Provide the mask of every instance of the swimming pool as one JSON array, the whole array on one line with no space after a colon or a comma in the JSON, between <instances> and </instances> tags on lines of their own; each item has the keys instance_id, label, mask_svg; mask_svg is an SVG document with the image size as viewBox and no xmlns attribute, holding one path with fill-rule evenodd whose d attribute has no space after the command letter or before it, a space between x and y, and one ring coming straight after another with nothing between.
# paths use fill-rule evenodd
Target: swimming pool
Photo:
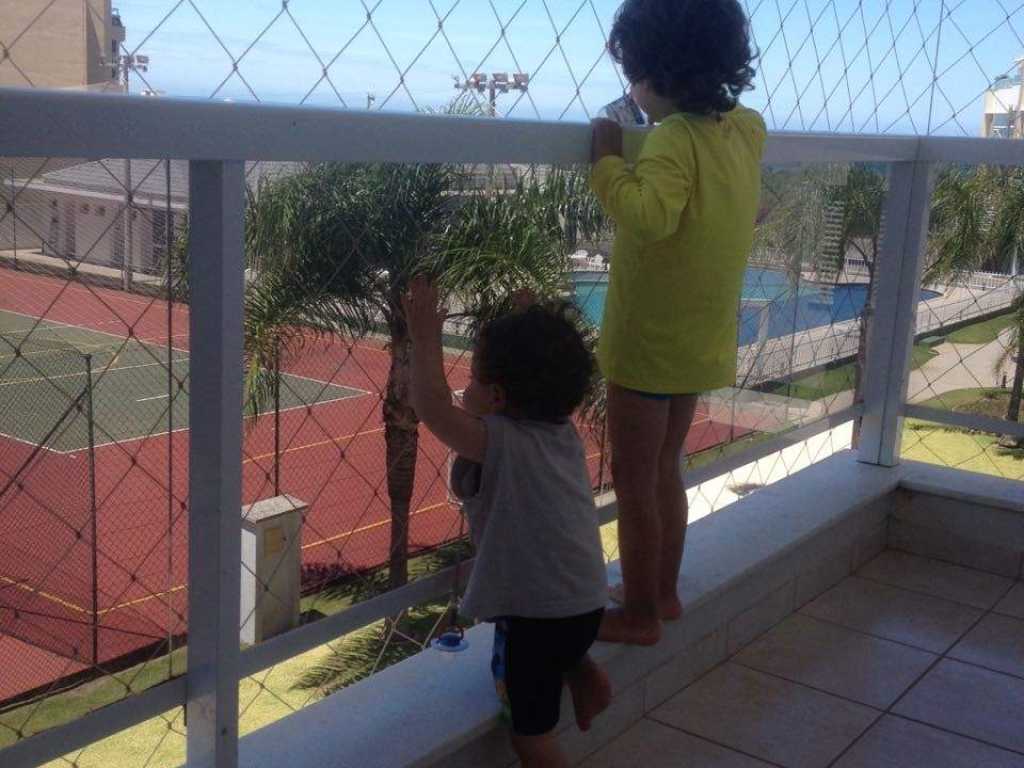
<instances>
[{"instance_id":1,"label":"swimming pool","mask_svg":"<svg viewBox=\"0 0 1024 768\"><path fill-rule=\"evenodd\" d=\"M776 270L750 267L746 270L741 299L739 322L739 342L741 346L755 342L759 338L776 338L812 328L834 324L859 317L867 296L867 286L863 284L824 285L802 281L796 294L786 273ZM586 316L595 324L600 324L607 291L607 276L588 273L574 277L575 296ZM940 295L933 291L922 291L921 301Z\"/></svg>"}]
</instances>

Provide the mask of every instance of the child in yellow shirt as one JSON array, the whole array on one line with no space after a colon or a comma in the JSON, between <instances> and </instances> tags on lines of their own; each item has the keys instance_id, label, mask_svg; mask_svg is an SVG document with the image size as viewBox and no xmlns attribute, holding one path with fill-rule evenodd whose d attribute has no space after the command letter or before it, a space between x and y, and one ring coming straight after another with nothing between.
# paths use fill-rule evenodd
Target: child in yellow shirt
<instances>
[{"instance_id":1,"label":"child in yellow shirt","mask_svg":"<svg viewBox=\"0 0 1024 768\"><path fill-rule=\"evenodd\" d=\"M608 421L614 484L618 500L619 544L623 577L622 608L606 611L598 637L608 641L653 645L660 637L662 621L680 618L682 611L676 588L683 551L688 511L681 470L683 443L694 417L698 393L735 384L738 306L759 203L761 158L767 133L761 115L738 104L739 94L750 88L754 72L747 20L737 0L626 0L617 13L608 47L631 83L631 95L656 126L647 137L633 169L622 158L622 129L610 120L594 121L592 187L617 227L597 358L608 383Z\"/></svg>"}]
</instances>

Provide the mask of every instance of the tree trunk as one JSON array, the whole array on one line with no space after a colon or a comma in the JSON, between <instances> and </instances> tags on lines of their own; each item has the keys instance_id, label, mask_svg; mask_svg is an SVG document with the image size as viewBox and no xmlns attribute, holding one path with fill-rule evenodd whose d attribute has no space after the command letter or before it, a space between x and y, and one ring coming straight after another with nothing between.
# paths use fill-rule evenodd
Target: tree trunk
<instances>
[{"instance_id":1,"label":"tree trunk","mask_svg":"<svg viewBox=\"0 0 1024 768\"><path fill-rule=\"evenodd\" d=\"M383 407L386 449L386 474L391 513L391 527L389 557L389 588L394 589L407 583L410 507L414 484L418 451L418 419L410 403L411 353L407 329L395 291L390 314L391 350L390 368Z\"/></svg>"},{"instance_id":2,"label":"tree trunk","mask_svg":"<svg viewBox=\"0 0 1024 768\"><path fill-rule=\"evenodd\" d=\"M854 404L862 403L863 395L864 374L867 358L867 339L871 309L866 305L860 314L859 323L859 333L858 346L854 371ZM855 418L852 425L851 448L858 449L862 422L862 417Z\"/></svg>"},{"instance_id":3,"label":"tree trunk","mask_svg":"<svg viewBox=\"0 0 1024 768\"><path fill-rule=\"evenodd\" d=\"M873 267L874 259L869 267L869 277L865 304L860 314L858 346L854 372L854 404L862 403L863 398L864 372L867 361L869 335L873 314L874 284ZM862 417L858 417L853 422L851 442L851 447L856 450L859 446L859 442L862 425Z\"/></svg>"},{"instance_id":4,"label":"tree trunk","mask_svg":"<svg viewBox=\"0 0 1024 768\"><path fill-rule=\"evenodd\" d=\"M1018 342L1018 347L1015 359L1015 368L1006 417L1007 421L1019 423L1022 400L1022 390L1024 390L1024 336ZM1002 443L1018 448L1024 446L1024 439L1007 436Z\"/></svg>"}]
</instances>

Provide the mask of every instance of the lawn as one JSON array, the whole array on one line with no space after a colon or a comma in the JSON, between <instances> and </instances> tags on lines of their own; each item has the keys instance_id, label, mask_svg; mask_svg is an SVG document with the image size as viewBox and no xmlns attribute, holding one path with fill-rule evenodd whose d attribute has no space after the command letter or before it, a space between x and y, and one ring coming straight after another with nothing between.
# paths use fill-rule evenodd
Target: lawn
<instances>
[{"instance_id":1,"label":"lawn","mask_svg":"<svg viewBox=\"0 0 1024 768\"><path fill-rule=\"evenodd\" d=\"M971 433L909 418L905 423L902 456L908 460L913 460L1011 479L1024 480L1024 450L1011 450L999 446L997 436L980 433Z\"/></svg>"},{"instance_id":2,"label":"lawn","mask_svg":"<svg viewBox=\"0 0 1024 768\"><path fill-rule=\"evenodd\" d=\"M914 419L907 419L904 426L903 441L903 456L909 459L1013 479L1024 480L1024 450L1003 448L998 444L998 435L976 432ZM1010 392L1000 389L983 389L973 388L949 392L920 404L926 407L980 415L998 419L1005 418Z\"/></svg>"},{"instance_id":3,"label":"lawn","mask_svg":"<svg viewBox=\"0 0 1024 768\"><path fill-rule=\"evenodd\" d=\"M767 391L772 394L812 401L853 389L855 385L855 376L856 362L851 362L843 365L796 377L790 382L774 383ZM921 344L913 346L912 359L912 369L919 368L938 354L933 348Z\"/></svg>"},{"instance_id":4,"label":"lawn","mask_svg":"<svg viewBox=\"0 0 1024 768\"><path fill-rule=\"evenodd\" d=\"M995 340L1003 330L1009 328L1014 322L1014 313L1007 313L982 322L966 326L950 333L945 340L957 344L986 344Z\"/></svg>"},{"instance_id":5,"label":"lawn","mask_svg":"<svg viewBox=\"0 0 1024 768\"><path fill-rule=\"evenodd\" d=\"M921 403L925 407L983 416L996 419L1005 419L1009 402L1009 391L998 388L970 388L947 392Z\"/></svg>"},{"instance_id":6,"label":"lawn","mask_svg":"<svg viewBox=\"0 0 1024 768\"><path fill-rule=\"evenodd\" d=\"M382 669L418 652L421 645L402 636L425 640L444 612L445 603L432 603L410 610L402 622L397 640L382 644L383 620L274 666L240 682L239 691L239 726L241 735L254 731L314 702L320 695L314 690L302 690L295 687L304 675L330 660L332 648L344 647L350 665L342 671L341 684L350 684L369 674L374 664ZM123 698L127 690L137 693L167 680L169 664L176 676L184 673L186 665L186 649L175 652L32 703L28 703L0 713L0 749L16 742L15 731L22 731L25 736L65 723ZM177 708L94 744L75 757L79 768L105 768L118 765L175 768L185 762L185 732L182 708ZM303 598L300 610L332 615L387 589L387 569ZM457 552L467 553L465 545L456 545L409 560L411 580L424 577L452 563ZM59 759L47 764L48 768L66 768L69 762Z\"/></svg>"}]
</instances>

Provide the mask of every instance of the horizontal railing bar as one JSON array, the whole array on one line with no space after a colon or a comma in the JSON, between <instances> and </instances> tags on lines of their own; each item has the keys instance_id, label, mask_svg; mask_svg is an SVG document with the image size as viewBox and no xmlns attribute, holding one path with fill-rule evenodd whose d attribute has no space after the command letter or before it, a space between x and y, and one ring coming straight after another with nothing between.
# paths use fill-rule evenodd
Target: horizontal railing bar
<instances>
[{"instance_id":1,"label":"horizontal railing bar","mask_svg":"<svg viewBox=\"0 0 1024 768\"><path fill-rule=\"evenodd\" d=\"M1020 166L1024 164L1024 142L1019 141L988 138L956 137L932 137L922 137L919 160L923 162L946 163L953 163L969 165L979 165L983 164Z\"/></svg>"},{"instance_id":2,"label":"horizontal railing bar","mask_svg":"<svg viewBox=\"0 0 1024 768\"><path fill-rule=\"evenodd\" d=\"M867 134L837 134L770 131L763 159L765 165L780 165L805 163L899 162L913 159L918 151L919 138L914 136Z\"/></svg>"},{"instance_id":3,"label":"horizontal railing bar","mask_svg":"<svg viewBox=\"0 0 1024 768\"><path fill-rule=\"evenodd\" d=\"M1024 436L1024 424L985 416L949 411L909 404L903 409L906 416L940 424L965 428L979 431L1011 436L1019 438Z\"/></svg>"},{"instance_id":4,"label":"horizontal railing bar","mask_svg":"<svg viewBox=\"0 0 1024 768\"><path fill-rule=\"evenodd\" d=\"M549 122L337 109L144 97L36 89L0 88L0 157L146 158L291 161L519 163L569 164L589 162L589 125L577 122ZM855 135L772 132L764 158L765 163L888 161L906 160L916 156L919 138L908 136Z\"/></svg>"},{"instance_id":5,"label":"horizontal railing bar","mask_svg":"<svg viewBox=\"0 0 1024 768\"><path fill-rule=\"evenodd\" d=\"M461 568L459 589L465 585L472 566L472 559L468 558L458 566L452 566L428 576L360 603L344 611L302 626L242 651L240 658L240 673L243 678L365 627L379 620L395 616L409 607L448 596L452 592L455 567Z\"/></svg>"},{"instance_id":6,"label":"horizontal railing bar","mask_svg":"<svg viewBox=\"0 0 1024 768\"><path fill-rule=\"evenodd\" d=\"M0 750L0 762L6 768L33 768L80 749L176 707L184 705L186 697L187 677L181 676L125 698L82 716L72 721L25 738L10 746Z\"/></svg>"},{"instance_id":7,"label":"horizontal railing bar","mask_svg":"<svg viewBox=\"0 0 1024 768\"><path fill-rule=\"evenodd\" d=\"M0 156L115 158L162 158L203 160L330 161L346 162L579 163L589 160L588 126L578 123L542 123L484 118L252 104L7 88L0 91Z\"/></svg>"},{"instance_id":8,"label":"horizontal railing bar","mask_svg":"<svg viewBox=\"0 0 1024 768\"><path fill-rule=\"evenodd\" d=\"M686 476L686 483L688 487L702 483L783 450L857 418L863 413L863 405L856 404L779 435L707 465L688 472Z\"/></svg>"}]
</instances>

